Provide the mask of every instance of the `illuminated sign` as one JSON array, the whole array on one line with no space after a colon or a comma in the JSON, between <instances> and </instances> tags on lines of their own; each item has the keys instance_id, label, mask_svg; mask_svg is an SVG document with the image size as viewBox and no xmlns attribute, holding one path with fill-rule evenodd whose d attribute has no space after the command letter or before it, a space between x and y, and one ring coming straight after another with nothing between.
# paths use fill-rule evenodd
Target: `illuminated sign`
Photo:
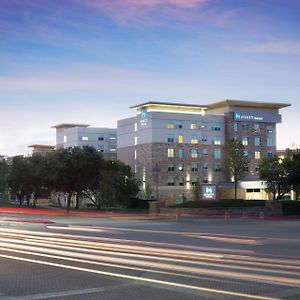
<instances>
[{"instance_id":1,"label":"illuminated sign","mask_svg":"<svg viewBox=\"0 0 300 300\"><path fill-rule=\"evenodd\" d=\"M211 184L207 185L202 185L202 200L216 200L217 198L217 189L216 185L212 185Z\"/></svg>"},{"instance_id":2,"label":"illuminated sign","mask_svg":"<svg viewBox=\"0 0 300 300\"><path fill-rule=\"evenodd\" d=\"M147 108L143 108L141 111L141 118L143 119L147 118L148 113Z\"/></svg>"},{"instance_id":3,"label":"illuminated sign","mask_svg":"<svg viewBox=\"0 0 300 300\"><path fill-rule=\"evenodd\" d=\"M262 121L265 119L261 116L258 116L245 114L239 113L234 113L234 120L249 121Z\"/></svg>"}]
</instances>

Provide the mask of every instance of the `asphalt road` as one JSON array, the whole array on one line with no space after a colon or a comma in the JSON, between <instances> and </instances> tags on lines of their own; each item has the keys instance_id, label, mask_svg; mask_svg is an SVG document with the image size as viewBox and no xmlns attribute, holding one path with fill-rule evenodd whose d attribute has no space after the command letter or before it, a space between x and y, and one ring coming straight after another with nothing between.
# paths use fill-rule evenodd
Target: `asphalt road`
<instances>
[{"instance_id":1,"label":"asphalt road","mask_svg":"<svg viewBox=\"0 0 300 300\"><path fill-rule=\"evenodd\" d=\"M0 220L0 300L23 299L138 299L264 299L268 300L283 299L300 300L300 221L220 220L160 221L137 221L118 219L51 218L52 223L38 223L38 217L12 216L1 215Z\"/></svg>"}]
</instances>

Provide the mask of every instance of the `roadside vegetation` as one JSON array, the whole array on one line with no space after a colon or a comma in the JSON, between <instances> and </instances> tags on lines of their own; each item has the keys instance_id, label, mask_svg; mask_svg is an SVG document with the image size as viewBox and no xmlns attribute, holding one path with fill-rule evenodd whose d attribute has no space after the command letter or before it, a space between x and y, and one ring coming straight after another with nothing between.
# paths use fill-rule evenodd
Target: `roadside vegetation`
<instances>
[{"instance_id":1,"label":"roadside vegetation","mask_svg":"<svg viewBox=\"0 0 300 300\"><path fill-rule=\"evenodd\" d=\"M130 167L119 161L111 161L103 159L102 154L98 152L92 147L75 148L61 149L43 155L35 154L30 157L19 156L14 158L10 164L3 162L0 165L0 191L3 195L9 193L11 197L16 198L20 206L26 204L35 206L36 199L41 198L48 198L52 195L57 195L57 201L58 205L62 205L61 200L61 195L66 196L66 201L65 205L67 209L71 208L71 200L75 198L75 208L80 208L82 199L89 199L89 202L98 209L112 207L128 207L132 201L131 198L136 196L139 191L139 184L132 174Z\"/></svg>"}]
</instances>

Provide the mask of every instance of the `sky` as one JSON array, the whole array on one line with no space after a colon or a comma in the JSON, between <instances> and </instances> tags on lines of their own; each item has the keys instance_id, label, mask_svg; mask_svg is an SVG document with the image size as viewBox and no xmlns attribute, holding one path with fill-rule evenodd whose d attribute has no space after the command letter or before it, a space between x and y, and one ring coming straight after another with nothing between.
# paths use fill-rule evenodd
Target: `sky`
<instances>
[{"instance_id":1,"label":"sky","mask_svg":"<svg viewBox=\"0 0 300 300\"><path fill-rule=\"evenodd\" d=\"M0 128L1 132L0 153L6 155L25 154L29 152L28 145L36 143L55 144L55 130L51 126L65 122L90 124L94 127L116 127L116 120L133 116L130 106L147 101L163 101L205 104L226 99L235 99L290 103L291 107L280 110L284 121L277 127L277 147L281 149L300 145L300 100L300 1L296 0L0 0Z\"/></svg>"}]
</instances>

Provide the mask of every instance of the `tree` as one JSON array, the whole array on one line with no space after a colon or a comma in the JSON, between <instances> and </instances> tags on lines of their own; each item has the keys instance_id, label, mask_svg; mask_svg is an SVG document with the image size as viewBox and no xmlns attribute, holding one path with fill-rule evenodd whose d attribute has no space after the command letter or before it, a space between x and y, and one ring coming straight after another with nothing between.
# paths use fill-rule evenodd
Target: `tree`
<instances>
[{"instance_id":1,"label":"tree","mask_svg":"<svg viewBox=\"0 0 300 300\"><path fill-rule=\"evenodd\" d=\"M5 193L7 191L8 185L8 167L6 163L1 161L0 164L0 193Z\"/></svg>"},{"instance_id":2,"label":"tree","mask_svg":"<svg viewBox=\"0 0 300 300\"><path fill-rule=\"evenodd\" d=\"M273 194L273 200L277 200L283 197L284 194L290 191L291 187L291 183L289 181L289 174L292 167L292 161L290 156L285 157L283 159L277 156L268 157L261 160L259 168L260 168L260 178L265 181L266 181L267 185L267 191Z\"/></svg>"},{"instance_id":3,"label":"tree","mask_svg":"<svg viewBox=\"0 0 300 300\"><path fill-rule=\"evenodd\" d=\"M147 181L145 183L145 188L140 191L139 196L140 198L144 200L148 200L153 196L154 190L151 184Z\"/></svg>"},{"instance_id":4,"label":"tree","mask_svg":"<svg viewBox=\"0 0 300 300\"><path fill-rule=\"evenodd\" d=\"M288 182L293 190L296 192L296 199L298 198L300 191L300 151L298 150L292 155L291 156L291 165L288 174Z\"/></svg>"},{"instance_id":5,"label":"tree","mask_svg":"<svg viewBox=\"0 0 300 300\"><path fill-rule=\"evenodd\" d=\"M244 147L241 141L237 141L237 140L232 139L227 142L226 154L225 165L225 173L227 172L226 176L227 174L228 179L234 182L234 195L235 201L237 198L237 185L238 181L245 177L247 173L246 170L247 167L249 162L247 157L245 156L244 151Z\"/></svg>"},{"instance_id":6,"label":"tree","mask_svg":"<svg viewBox=\"0 0 300 300\"><path fill-rule=\"evenodd\" d=\"M197 180L194 185L192 189L193 200L195 201L199 201L200 191L200 185L198 180Z\"/></svg>"}]
</instances>

